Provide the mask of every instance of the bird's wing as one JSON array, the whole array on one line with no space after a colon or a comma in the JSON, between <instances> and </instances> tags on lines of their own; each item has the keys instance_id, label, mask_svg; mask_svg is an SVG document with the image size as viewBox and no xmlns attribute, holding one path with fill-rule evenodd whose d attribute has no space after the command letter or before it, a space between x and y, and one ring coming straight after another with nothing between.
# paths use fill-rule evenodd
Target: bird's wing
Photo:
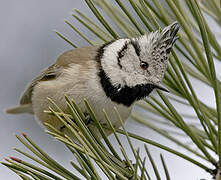
<instances>
[{"instance_id":1,"label":"bird's wing","mask_svg":"<svg viewBox=\"0 0 221 180\"><path fill-rule=\"evenodd\" d=\"M32 92L36 84L41 81L45 81L53 79L61 73L58 72L62 72L60 70L61 68L55 64L54 64L50 66L46 69L47 70L42 71L40 75L33 79L31 83L28 86L20 100L20 103L21 105L28 104L32 103L31 96L32 98Z\"/></svg>"},{"instance_id":2,"label":"bird's wing","mask_svg":"<svg viewBox=\"0 0 221 180\"><path fill-rule=\"evenodd\" d=\"M56 63L48 67L46 70L42 71L40 75L33 79L29 86L28 86L20 100L20 103L21 105L30 104L32 103L32 93L35 86L38 82L42 81L46 81L54 79L59 76L62 72L62 69L67 68L68 68L70 64L76 64L85 65L87 60L94 60L97 53L98 46L91 46L89 47L84 47L71 50L68 51L62 54L58 59Z\"/></svg>"}]
</instances>

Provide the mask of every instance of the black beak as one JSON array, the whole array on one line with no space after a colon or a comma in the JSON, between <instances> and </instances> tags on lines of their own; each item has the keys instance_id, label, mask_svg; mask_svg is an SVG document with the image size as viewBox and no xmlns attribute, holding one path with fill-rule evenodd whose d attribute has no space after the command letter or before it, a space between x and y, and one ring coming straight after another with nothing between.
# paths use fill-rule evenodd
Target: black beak
<instances>
[{"instance_id":1,"label":"black beak","mask_svg":"<svg viewBox=\"0 0 221 180\"><path fill-rule=\"evenodd\" d=\"M164 87L163 87L159 85L154 84L154 88L164 91L169 93L169 90Z\"/></svg>"}]
</instances>

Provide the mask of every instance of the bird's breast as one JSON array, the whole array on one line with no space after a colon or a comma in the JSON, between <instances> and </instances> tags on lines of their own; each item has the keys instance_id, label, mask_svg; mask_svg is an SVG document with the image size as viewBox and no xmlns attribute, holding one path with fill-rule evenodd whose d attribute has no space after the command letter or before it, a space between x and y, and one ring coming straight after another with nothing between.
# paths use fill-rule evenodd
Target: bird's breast
<instances>
[{"instance_id":1,"label":"bird's breast","mask_svg":"<svg viewBox=\"0 0 221 180\"><path fill-rule=\"evenodd\" d=\"M91 66L91 68L87 69L81 69L79 72L79 66L74 66L66 70L62 77L53 80L40 82L35 88L33 92L33 109L36 116L43 122L56 122L56 120L50 117L44 113L44 110L48 110L48 107L51 105L47 99L48 97L52 99L64 112L68 112L68 110L64 96L67 95L71 99L73 99L83 112L86 113L88 112L83 100L86 99L94 111L99 120L102 124L106 124L106 120L104 115L103 110L105 110L111 121L117 129L121 124L114 110L114 107L117 107L123 121L126 121L130 114L132 109L132 106L129 107L112 101L109 97L107 97L100 84L98 76L97 76L95 67ZM57 126L61 126L57 122Z\"/></svg>"}]
</instances>

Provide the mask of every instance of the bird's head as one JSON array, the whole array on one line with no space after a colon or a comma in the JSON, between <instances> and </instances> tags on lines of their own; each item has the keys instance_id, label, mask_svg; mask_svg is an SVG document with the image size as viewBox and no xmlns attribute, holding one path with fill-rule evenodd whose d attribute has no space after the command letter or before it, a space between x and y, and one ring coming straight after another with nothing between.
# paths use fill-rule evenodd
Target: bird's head
<instances>
[{"instance_id":1,"label":"bird's head","mask_svg":"<svg viewBox=\"0 0 221 180\"><path fill-rule=\"evenodd\" d=\"M134 38L127 38L119 39L110 43L105 44L100 48L98 52L98 56L100 63L100 70L99 75L100 77L105 76L102 83L101 83L103 87L106 86L105 82L105 81L109 81L111 85L115 88L114 93L116 97L119 95L125 95L125 91L131 89L130 93L136 94L136 98L134 101L142 98L146 96L155 88L157 88L165 91L167 90L159 85L162 80L168 63L168 59L173 46L175 42L178 38L176 35L180 27L178 23L174 21L174 23L166 27L162 30L158 30L142 36ZM106 91L108 88L106 87ZM111 89L109 86L109 90Z\"/></svg>"}]
</instances>

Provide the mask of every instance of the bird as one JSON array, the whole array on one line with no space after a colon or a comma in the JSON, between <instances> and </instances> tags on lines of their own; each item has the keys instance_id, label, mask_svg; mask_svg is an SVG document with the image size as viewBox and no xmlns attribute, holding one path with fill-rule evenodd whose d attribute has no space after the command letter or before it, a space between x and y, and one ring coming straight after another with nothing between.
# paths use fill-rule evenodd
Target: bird
<instances>
[{"instance_id":1,"label":"bird","mask_svg":"<svg viewBox=\"0 0 221 180\"><path fill-rule=\"evenodd\" d=\"M180 26L178 22L174 22L166 27L137 37L116 39L99 46L90 46L72 49L65 52L59 56L56 62L40 73L27 87L20 101L19 105L6 110L6 112L11 114L26 113L31 113L35 115L41 124L48 123L60 131L65 132L67 128L54 116L44 112L49 109L50 103L47 98L51 98L63 112L68 113L67 103L66 105L65 95L74 100L84 114L88 114L87 109L84 104L83 99L87 100L98 118L100 124L106 124L103 112L105 110L115 128L119 128L122 124L113 112L114 107L116 107L124 123L129 118L135 102L145 98L155 89L157 89L168 92L166 88L161 85L167 66L169 60L169 56L176 41L179 37L177 36ZM89 127L91 122L85 124Z\"/></svg>"}]
</instances>

